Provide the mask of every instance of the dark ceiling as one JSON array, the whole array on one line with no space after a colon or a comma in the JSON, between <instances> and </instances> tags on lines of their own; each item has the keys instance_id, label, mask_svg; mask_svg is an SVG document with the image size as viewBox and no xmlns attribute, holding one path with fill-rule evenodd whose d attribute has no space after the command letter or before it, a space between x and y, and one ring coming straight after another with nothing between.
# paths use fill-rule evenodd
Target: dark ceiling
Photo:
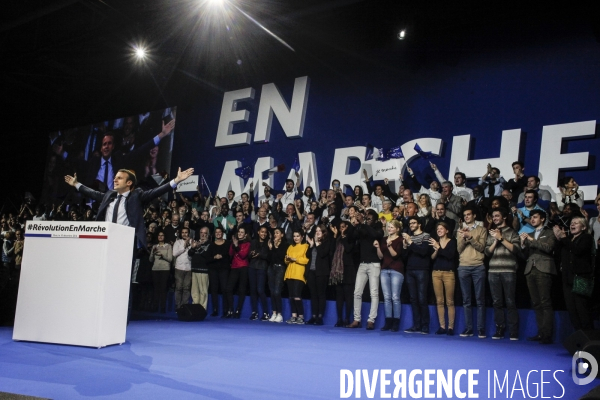
<instances>
[{"instance_id":1,"label":"dark ceiling","mask_svg":"<svg viewBox=\"0 0 600 400\"><path fill-rule=\"evenodd\" d=\"M398 54L411 55L406 61L418 59L415 54L453 50L464 51L465 38L469 37L467 51L490 44L477 41L478 31L485 30L504 38L493 45L514 45L520 42L519 31L543 22L554 21L560 26L568 18L582 19L594 27L592 2L569 5L569 10L526 2L469 2L322 0L228 0L222 11L211 9L210 0L56 0L42 1L22 0L4 8L0 32L0 84L2 88L1 105L4 127L0 136L1 161L5 171L12 166L27 163L31 186L41 185L46 136L49 131L188 102L199 96L222 96L222 91L240 87L249 76L270 79L317 66L338 70L358 61L378 59L384 62ZM151 58L144 64L136 63L131 54L132 44L147 43ZM294 48L294 53L252 22L242 11L246 13ZM399 29L408 28L407 40L400 42L396 37Z\"/></svg>"}]
</instances>

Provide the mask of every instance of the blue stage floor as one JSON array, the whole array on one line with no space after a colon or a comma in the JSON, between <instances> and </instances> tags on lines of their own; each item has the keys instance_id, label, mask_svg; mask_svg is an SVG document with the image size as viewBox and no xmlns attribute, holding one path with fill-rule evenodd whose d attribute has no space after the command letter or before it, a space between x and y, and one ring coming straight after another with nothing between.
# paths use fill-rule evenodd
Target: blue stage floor
<instances>
[{"instance_id":1,"label":"blue stage floor","mask_svg":"<svg viewBox=\"0 0 600 400\"><path fill-rule=\"evenodd\" d=\"M452 370L454 375L461 369L479 369L473 391L481 398L508 398L526 398L541 397L540 388L543 379L544 396L575 399L588 392L598 381L586 386L576 386L571 377L571 356L558 344L547 346L524 341L499 340L385 332L354 329L279 324L246 320L228 320L208 317L204 322L184 323L173 320L132 321L128 329L126 344L101 349L12 341L12 328L0 328L0 391L58 399L101 398L120 399L325 399L340 398L340 370L366 369L370 379L375 369L390 369L388 393L394 394L394 371L405 369L407 382L410 373L416 369ZM502 392L496 384L496 397L491 384L488 397L488 370L493 383L494 371L502 383L508 370L507 381ZM460 381L460 391L467 392L467 379L464 375ZM379 379L373 398L381 398ZM430 391L437 394L435 373ZM365 386L361 384L361 398L368 398ZM406 398L417 397L410 395L407 384ZM416 375L417 381L423 381L423 375ZM542 379L540 370L547 370ZM356 398L355 390L349 398Z\"/></svg>"}]
</instances>

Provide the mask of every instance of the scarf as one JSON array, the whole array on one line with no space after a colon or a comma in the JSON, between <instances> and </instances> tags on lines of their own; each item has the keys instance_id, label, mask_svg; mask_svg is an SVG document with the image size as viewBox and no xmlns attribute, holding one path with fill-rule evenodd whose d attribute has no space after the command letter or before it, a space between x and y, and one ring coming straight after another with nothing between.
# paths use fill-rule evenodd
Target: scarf
<instances>
[{"instance_id":1,"label":"scarf","mask_svg":"<svg viewBox=\"0 0 600 400\"><path fill-rule=\"evenodd\" d=\"M332 263L329 284L334 285L342 283L343 279L343 271L344 273L343 260L344 246L343 246L341 238L337 241Z\"/></svg>"}]
</instances>

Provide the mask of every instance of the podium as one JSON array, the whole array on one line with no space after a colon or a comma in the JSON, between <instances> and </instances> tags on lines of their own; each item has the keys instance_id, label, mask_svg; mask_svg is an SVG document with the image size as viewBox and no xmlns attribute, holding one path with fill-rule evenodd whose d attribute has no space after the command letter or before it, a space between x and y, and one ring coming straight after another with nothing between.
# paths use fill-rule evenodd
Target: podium
<instances>
[{"instance_id":1,"label":"podium","mask_svg":"<svg viewBox=\"0 0 600 400\"><path fill-rule=\"evenodd\" d=\"M130 284L135 232L134 228L106 222L69 221L65 222L27 221L25 240L13 335L13 340L18 340L95 347L99 348L113 344L125 343Z\"/></svg>"}]
</instances>

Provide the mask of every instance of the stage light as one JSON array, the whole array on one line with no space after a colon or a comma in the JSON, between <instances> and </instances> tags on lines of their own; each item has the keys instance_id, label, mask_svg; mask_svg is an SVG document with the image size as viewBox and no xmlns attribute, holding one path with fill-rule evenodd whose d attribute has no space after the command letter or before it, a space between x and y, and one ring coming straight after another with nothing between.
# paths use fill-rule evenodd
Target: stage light
<instances>
[{"instance_id":1,"label":"stage light","mask_svg":"<svg viewBox=\"0 0 600 400\"><path fill-rule=\"evenodd\" d=\"M407 30L404 29L400 30L400 31L397 36L399 40L404 40L406 35L406 31Z\"/></svg>"},{"instance_id":2,"label":"stage light","mask_svg":"<svg viewBox=\"0 0 600 400\"><path fill-rule=\"evenodd\" d=\"M225 4L226 0L208 0L208 3L212 6L223 7Z\"/></svg>"},{"instance_id":3,"label":"stage light","mask_svg":"<svg viewBox=\"0 0 600 400\"><path fill-rule=\"evenodd\" d=\"M144 59L146 56L146 50L142 47L136 47L135 50L135 54L138 59Z\"/></svg>"}]
</instances>

